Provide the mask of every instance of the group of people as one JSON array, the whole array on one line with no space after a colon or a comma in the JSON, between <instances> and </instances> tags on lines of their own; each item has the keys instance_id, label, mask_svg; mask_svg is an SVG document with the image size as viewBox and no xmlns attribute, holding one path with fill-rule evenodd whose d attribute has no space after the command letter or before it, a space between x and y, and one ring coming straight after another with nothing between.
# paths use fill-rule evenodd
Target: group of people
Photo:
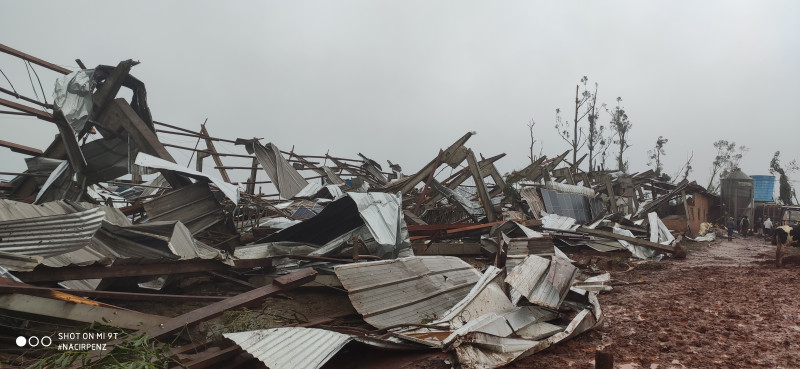
<instances>
[{"instance_id":1,"label":"group of people","mask_svg":"<svg viewBox=\"0 0 800 369\"><path fill-rule=\"evenodd\" d=\"M760 217L756 219L753 229L759 236L770 236L772 229L771 217L762 222ZM739 232L743 238L746 238L750 231L750 222L747 216L743 216L738 223ZM733 232L737 228L737 224L733 216L729 218L726 224L728 236L728 241L732 240Z\"/></svg>"}]
</instances>

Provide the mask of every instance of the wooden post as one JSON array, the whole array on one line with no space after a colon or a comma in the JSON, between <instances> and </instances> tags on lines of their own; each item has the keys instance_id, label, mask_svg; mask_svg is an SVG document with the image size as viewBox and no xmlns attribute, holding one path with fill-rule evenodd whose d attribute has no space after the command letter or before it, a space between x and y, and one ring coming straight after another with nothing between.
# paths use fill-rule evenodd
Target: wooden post
<instances>
[{"instance_id":1,"label":"wooden post","mask_svg":"<svg viewBox=\"0 0 800 369\"><path fill-rule=\"evenodd\" d=\"M246 186L246 190L245 192L249 194L254 194L255 192L255 184L258 171L259 162L258 162L257 158L253 158L252 161L251 174L250 179L247 184Z\"/></svg>"},{"instance_id":2,"label":"wooden post","mask_svg":"<svg viewBox=\"0 0 800 369\"><path fill-rule=\"evenodd\" d=\"M595 353L595 369L614 369L613 358L613 352L606 352L606 350L596 350Z\"/></svg>"},{"instance_id":3,"label":"wooden post","mask_svg":"<svg viewBox=\"0 0 800 369\"><path fill-rule=\"evenodd\" d=\"M471 149L467 150L467 161L475 182L477 191L478 194L489 222L494 222L496 219L492 202L487 191L483 180L483 176L480 171L480 167L478 166L477 161Z\"/></svg>"},{"instance_id":4,"label":"wooden post","mask_svg":"<svg viewBox=\"0 0 800 369\"><path fill-rule=\"evenodd\" d=\"M232 183L225 169L221 160L219 155L218 155L215 147L213 141L209 138L210 136L206 128L205 123L201 125L200 134L206 137L205 141L208 151L212 152L212 156L215 163L220 173L222 179L227 183Z\"/></svg>"}]
</instances>

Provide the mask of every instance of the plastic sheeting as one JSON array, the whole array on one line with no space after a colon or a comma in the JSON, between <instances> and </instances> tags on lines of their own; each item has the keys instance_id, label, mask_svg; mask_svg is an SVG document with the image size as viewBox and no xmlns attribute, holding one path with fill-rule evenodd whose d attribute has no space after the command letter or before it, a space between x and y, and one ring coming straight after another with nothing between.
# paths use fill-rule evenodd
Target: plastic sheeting
<instances>
[{"instance_id":1,"label":"plastic sheeting","mask_svg":"<svg viewBox=\"0 0 800 369\"><path fill-rule=\"evenodd\" d=\"M74 131L78 132L82 130L90 115L93 107L92 96L92 92L95 86L93 78L94 69L87 69L73 72L57 79L55 83L55 87L53 95L54 104L56 109L61 111Z\"/></svg>"}]
</instances>

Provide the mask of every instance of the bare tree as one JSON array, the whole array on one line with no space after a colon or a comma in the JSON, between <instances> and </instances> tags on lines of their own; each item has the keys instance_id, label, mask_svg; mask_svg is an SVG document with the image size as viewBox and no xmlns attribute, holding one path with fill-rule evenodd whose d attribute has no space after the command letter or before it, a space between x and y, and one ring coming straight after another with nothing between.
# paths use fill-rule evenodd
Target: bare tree
<instances>
[{"instance_id":1,"label":"bare tree","mask_svg":"<svg viewBox=\"0 0 800 369\"><path fill-rule=\"evenodd\" d=\"M556 108L556 123L555 127L562 139L566 141L572 148L573 156L573 163L577 161L577 153L586 143L586 139L582 127L579 127L581 121L589 115L590 111L586 108L581 114L581 110L592 98L592 94L585 88L588 81L588 77L584 76L580 79L580 84L576 85L576 93L575 102L574 119L571 124L569 120L563 120L560 114L560 109ZM580 91L581 83L583 86L583 92Z\"/></svg>"},{"instance_id":2,"label":"bare tree","mask_svg":"<svg viewBox=\"0 0 800 369\"><path fill-rule=\"evenodd\" d=\"M648 166L654 165L655 169L655 173L657 177L662 175L663 165L661 161L661 156L666 154L664 147L669 140L660 136L659 136L653 149L648 150Z\"/></svg>"},{"instance_id":3,"label":"bare tree","mask_svg":"<svg viewBox=\"0 0 800 369\"><path fill-rule=\"evenodd\" d=\"M714 182L718 174L720 180L728 177L732 173L739 168L739 163L743 156L750 149L743 145L737 147L735 142L730 142L726 140L718 140L712 145L716 148L717 152L711 168L711 177L707 189L710 192L716 192L720 184Z\"/></svg>"},{"instance_id":4,"label":"bare tree","mask_svg":"<svg viewBox=\"0 0 800 369\"><path fill-rule=\"evenodd\" d=\"M789 163L787 169L782 168L780 164L780 151L776 151L770 162L770 173L774 174L778 173L780 175L779 182L779 200L785 205L792 205L791 199L794 191L788 179L788 174L798 170L798 163L794 160Z\"/></svg>"},{"instance_id":5,"label":"bare tree","mask_svg":"<svg viewBox=\"0 0 800 369\"><path fill-rule=\"evenodd\" d=\"M529 129L530 135L530 151L529 158L531 161L533 164L538 157L534 154L534 146L537 141L535 140L534 135L534 127L536 123L532 118L529 123L527 125Z\"/></svg>"},{"instance_id":6,"label":"bare tree","mask_svg":"<svg viewBox=\"0 0 800 369\"><path fill-rule=\"evenodd\" d=\"M683 173L682 179L680 180L685 180L689 177L688 176L693 170L691 163L693 158L693 151L688 154L688 155L686 163L685 163L675 175L673 180L673 184L676 181L679 176Z\"/></svg>"},{"instance_id":7,"label":"bare tree","mask_svg":"<svg viewBox=\"0 0 800 369\"><path fill-rule=\"evenodd\" d=\"M624 108L620 106L622 100L621 97L617 97L617 105L613 111L606 110L611 116L610 125L615 134L614 142L619 148L617 159L618 170L627 173L628 167L628 162L624 158L624 152L632 146L628 141L627 136L632 127Z\"/></svg>"},{"instance_id":8,"label":"bare tree","mask_svg":"<svg viewBox=\"0 0 800 369\"><path fill-rule=\"evenodd\" d=\"M591 100L587 108L589 125L586 143L589 153L589 172L595 170L595 161L598 155L599 155L606 150L611 141L606 139L604 134L605 126L599 123L598 119L599 117L597 103L596 99L597 97L598 84L595 82L595 89L591 96ZM601 104L604 109L606 104Z\"/></svg>"}]
</instances>

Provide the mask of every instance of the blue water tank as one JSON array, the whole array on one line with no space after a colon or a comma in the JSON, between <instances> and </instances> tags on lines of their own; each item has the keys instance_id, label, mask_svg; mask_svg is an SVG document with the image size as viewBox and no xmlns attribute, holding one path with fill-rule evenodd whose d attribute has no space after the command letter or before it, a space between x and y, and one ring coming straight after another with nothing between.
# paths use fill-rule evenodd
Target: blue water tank
<instances>
[{"instance_id":1,"label":"blue water tank","mask_svg":"<svg viewBox=\"0 0 800 369\"><path fill-rule=\"evenodd\" d=\"M774 200L773 198L775 179L775 177L771 175L754 175L750 177L753 179L754 193L754 201L759 202L771 202Z\"/></svg>"}]
</instances>

